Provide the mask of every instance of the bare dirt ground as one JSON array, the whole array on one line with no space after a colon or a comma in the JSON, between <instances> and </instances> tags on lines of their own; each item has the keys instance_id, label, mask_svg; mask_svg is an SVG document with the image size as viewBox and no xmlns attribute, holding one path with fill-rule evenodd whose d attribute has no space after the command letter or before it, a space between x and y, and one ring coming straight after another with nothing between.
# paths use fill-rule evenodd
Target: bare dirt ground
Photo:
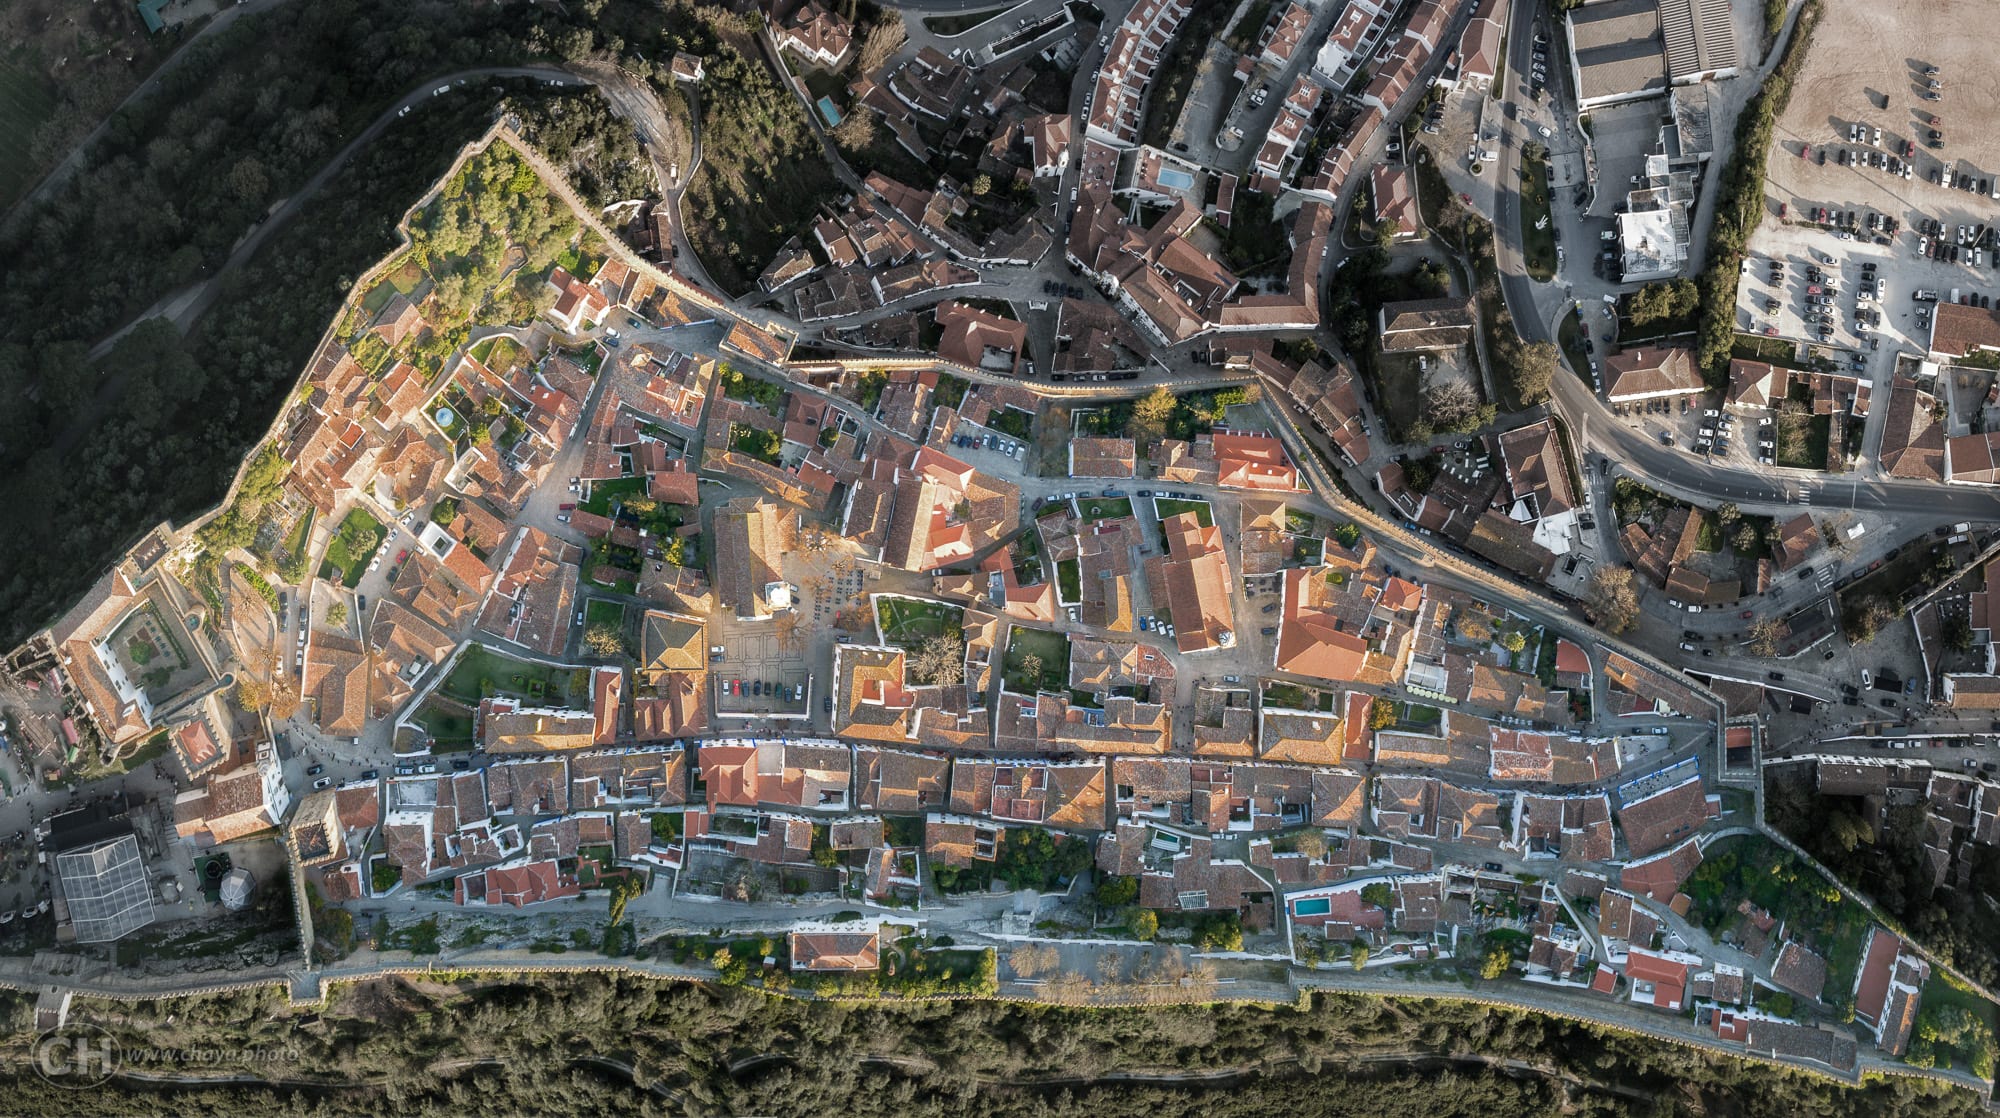
<instances>
[{"instance_id":1,"label":"bare dirt ground","mask_svg":"<svg viewBox=\"0 0 2000 1118\"><path fill-rule=\"evenodd\" d=\"M1801 204L1874 209L1905 220L1915 213L1933 214L1943 206L1996 210L1991 201L1930 183L1930 173L1945 161L1956 161L1958 172L1991 179L2000 173L2000 131L1990 126L2000 112L2000 74L1990 64L1994 7L1988 0L1837 0L1826 5L1803 71L1777 128L1767 176L1771 214L1779 202L1790 203L1795 221ZM1882 129L1882 150L1901 156L1906 139L1917 142L1914 176L1907 181L1884 171L1838 165L1836 151L1848 144L1848 126L1855 121ZM1940 101L1923 100L1925 66L1939 67ZM1931 114L1940 118L1946 146L1939 150L1925 146ZM1812 159L1799 158L1808 145ZM1825 164L1818 155L1828 145Z\"/></svg>"}]
</instances>

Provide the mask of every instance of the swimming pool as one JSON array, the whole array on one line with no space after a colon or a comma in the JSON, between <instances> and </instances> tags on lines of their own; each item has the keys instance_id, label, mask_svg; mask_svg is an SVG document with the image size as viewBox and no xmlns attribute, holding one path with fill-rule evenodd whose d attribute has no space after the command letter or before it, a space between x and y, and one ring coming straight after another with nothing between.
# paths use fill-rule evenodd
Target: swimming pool
<instances>
[{"instance_id":1,"label":"swimming pool","mask_svg":"<svg viewBox=\"0 0 2000 1118\"><path fill-rule=\"evenodd\" d=\"M1329 898L1305 898L1294 902L1293 913L1295 917L1323 915L1330 913L1331 903Z\"/></svg>"},{"instance_id":2,"label":"swimming pool","mask_svg":"<svg viewBox=\"0 0 2000 1118\"><path fill-rule=\"evenodd\" d=\"M821 96L817 102L817 107L829 126L836 127L841 123L843 116L839 110L828 96Z\"/></svg>"}]
</instances>

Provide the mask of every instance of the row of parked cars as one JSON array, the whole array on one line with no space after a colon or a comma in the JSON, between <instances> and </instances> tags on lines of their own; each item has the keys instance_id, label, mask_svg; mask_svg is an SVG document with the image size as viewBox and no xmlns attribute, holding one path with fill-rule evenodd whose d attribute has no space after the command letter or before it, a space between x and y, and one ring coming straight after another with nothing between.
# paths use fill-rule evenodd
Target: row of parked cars
<instances>
[{"instance_id":1,"label":"row of parked cars","mask_svg":"<svg viewBox=\"0 0 2000 1118\"><path fill-rule=\"evenodd\" d=\"M740 679L731 679L722 686L725 693L733 696L768 697L781 701L799 702L805 699L805 684L788 684L758 680L746 682Z\"/></svg>"},{"instance_id":2,"label":"row of parked cars","mask_svg":"<svg viewBox=\"0 0 2000 1118\"><path fill-rule=\"evenodd\" d=\"M1023 448L1022 444L989 433L982 437L977 435L958 435L953 437L953 446L969 449L978 449L982 448L1006 455L1011 458L1019 458Z\"/></svg>"}]
</instances>

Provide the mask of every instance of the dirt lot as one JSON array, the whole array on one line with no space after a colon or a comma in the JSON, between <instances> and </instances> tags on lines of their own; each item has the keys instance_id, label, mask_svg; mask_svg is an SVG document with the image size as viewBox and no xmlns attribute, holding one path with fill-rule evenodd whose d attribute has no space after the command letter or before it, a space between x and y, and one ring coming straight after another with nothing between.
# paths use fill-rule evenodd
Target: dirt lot
<instances>
[{"instance_id":1,"label":"dirt lot","mask_svg":"<svg viewBox=\"0 0 2000 1118\"><path fill-rule=\"evenodd\" d=\"M1869 3L1848 1L1827 4L1803 71L1778 126L1768 174L1771 213L1779 202L1790 202L1795 220L1802 204L1874 209L1905 220L1918 210L1942 218L1941 209L1975 209L1988 224L2000 209L1987 199L1932 184L1929 177L1942 161L1957 161L1957 172L1990 179L2000 172L2000 134L1988 126L2000 109L2000 74L1990 66L1992 5L1984 0L1885 0ZM1907 139L1917 141L1914 175L1908 181L1879 170L1837 165L1837 149L1848 146L1848 128L1858 121L1882 129L1881 149L1900 155ZM1922 100L1926 65L1939 68L1940 101ZM1944 148L1926 147L1929 115L1940 117ZM1808 144L1814 154L1809 161L1798 158ZM1818 160L1824 145L1831 145L1823 165Z\"/></svg>"}]
</instances>

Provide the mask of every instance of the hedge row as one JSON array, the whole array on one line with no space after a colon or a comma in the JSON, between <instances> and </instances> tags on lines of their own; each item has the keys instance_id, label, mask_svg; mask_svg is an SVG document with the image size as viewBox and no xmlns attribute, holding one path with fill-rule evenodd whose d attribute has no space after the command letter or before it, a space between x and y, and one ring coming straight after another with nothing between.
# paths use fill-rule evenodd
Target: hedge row
<instances>
[{"instance_id":1,"label":"hedge row","mask_svg":"<svg viewBox=\"0 0 2000 1118\"><path fill-rule=\"evenodd\" d=\"M1781 60L1737 121L1733 151L1717 198L1706 266L1698 281L1701 293L1697 359L1709 383L1719 386L1725 379L1736 322L1737 288L1745 246L1764 214L1764 166L1769 153L1776 119L1784 111L1796 76L1804 62L1812 32L1822 13L1822 0L1806 0Z\"/></svg>"}]
</instances>

